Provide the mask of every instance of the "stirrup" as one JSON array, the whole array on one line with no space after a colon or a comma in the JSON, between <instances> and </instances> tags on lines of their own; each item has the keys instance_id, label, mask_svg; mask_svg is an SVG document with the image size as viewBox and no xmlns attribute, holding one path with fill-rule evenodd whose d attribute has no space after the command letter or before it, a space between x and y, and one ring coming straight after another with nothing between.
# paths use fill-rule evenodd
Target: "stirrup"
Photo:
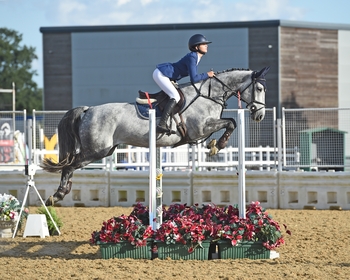
<instances>
[{"instance_id":1,"label":"stirrup","mask_svg":"<svg viewBox=\"0 0 350 280\"><path fill-rule=\"evenodd\" d=\"M161 134L165 133L166 135L170 136L172 134L176 134L176 131L169 129L168 127L166 128L159 126L157 126L156 129L156 133Z\"/></svg>"},{"instance_id":2,"label":"stirrup","mask_svg":"<svg viewBox=\"0 0 350 280\"><path fill-rule=\"evenodd\" d=\"M168 127L163 127L158 125L157 127L156 125L156 133L166 133L170 131Z\"/></svg>"}]
</instances>

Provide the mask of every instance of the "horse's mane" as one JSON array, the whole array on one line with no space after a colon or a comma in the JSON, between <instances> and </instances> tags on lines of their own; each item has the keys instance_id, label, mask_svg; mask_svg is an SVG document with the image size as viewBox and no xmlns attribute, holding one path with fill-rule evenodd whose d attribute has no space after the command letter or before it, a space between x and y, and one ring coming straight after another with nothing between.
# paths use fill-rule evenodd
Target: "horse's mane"
<instances>
[{"instance_id":1,"label":"horse's mane","mask_svg":"<svg viewBox=\"0 0 350 280\"><path fill-rule=\"evenodd\" d=\"M227 72L236 71L252 71L251 69L237 68L232 68L228 69L215 72L215 74L219 74Z\"/></svg>"},{"instance_id":2,"label":"horse's mane","mask_svg":"<svg viewBox=\"0 0 350 280\"><path fill-rule=\"evenodd\" d=\"M215 72L215 75L224 73L228 72L237 71L252 71L251 69L237 68L230 68L228 69ZM187 83L178 84L178 86L182 88L192 85L192 83L190 82L185 82Z\"/></svg>"}]
</instances>

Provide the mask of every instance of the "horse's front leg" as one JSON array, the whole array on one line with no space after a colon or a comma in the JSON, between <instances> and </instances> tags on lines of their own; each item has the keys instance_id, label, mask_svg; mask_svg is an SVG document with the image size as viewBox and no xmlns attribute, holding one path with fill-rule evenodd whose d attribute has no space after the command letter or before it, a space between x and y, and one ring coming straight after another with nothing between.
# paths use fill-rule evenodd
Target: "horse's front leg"
<instances>
[{"instance_id":1,"label":"horse's front leg","mask_svg":"<svg viewBox=\"0 0 350 280\"><path fill-rule=\"evenodd\" d=\"M46 206L52 206L57 202L64 199L63 198L71 191L72 184L71 177L72 179L74 169L70 168L63 168L62 171L61 179L60 184L55 194L54 195L49 197L46 201Z\"/></svg>"},{"instance_id":2,"label":"horse's front leg","mask_svg":"<svg viewBox=\"0 0 350 280\"><path fill-rule=\"evenodd\" d=\"M207 146L207 148L211 150L210 151L209 155L211 156L217 154L221 149L225 148L229 139L229 138L234 130L237 126L235 120L231 118L222 118L224 119L216 120L216 122L211 122L207 127L208 129L213 128L212 132L215 132L223 128L227 128L226 129L224 133L220 138L218 141L215 139L211 140Z\"/></svg>"}]
</instances>

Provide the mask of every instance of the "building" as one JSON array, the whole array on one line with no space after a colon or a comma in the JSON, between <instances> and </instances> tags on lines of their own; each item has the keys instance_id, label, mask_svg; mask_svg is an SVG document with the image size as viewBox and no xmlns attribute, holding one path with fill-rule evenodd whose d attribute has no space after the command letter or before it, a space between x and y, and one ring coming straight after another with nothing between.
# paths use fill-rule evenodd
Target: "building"
<instances>
[{"instance_id":1,"label":"building","mask_svg":"<svg viewBox=\"0 0 350 280\"><path fill-rule=\"evenodd\" d=\"M206 23L138 25L61 27L45 27L39 28L43 35L44 79L44 110L65 110L82 105L96 105L109 102L133 102L139 89L155 92L159 90L151 77L156 64L169 61L175 62L188 52L187 45L189 37L196 33L202 33L213 42L209 47L209 51L198 66L201 73L210 70L224 70L230 68L248 68L256 71L266 66L272 67L267 76L268 92L266 98L267 107L276 107L279 116L282 107L293 108L338 107L350 107L350 96L347 92L350 85L350 25L317 23L279 20L262 21ZM237 108L237 100L230 98L229 108Z\"/></svg>"}]
</instances>

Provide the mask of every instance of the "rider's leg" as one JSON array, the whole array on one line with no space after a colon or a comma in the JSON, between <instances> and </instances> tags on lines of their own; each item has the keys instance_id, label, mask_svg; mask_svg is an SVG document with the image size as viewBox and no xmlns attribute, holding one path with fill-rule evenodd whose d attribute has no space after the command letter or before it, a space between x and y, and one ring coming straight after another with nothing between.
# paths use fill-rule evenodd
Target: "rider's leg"
<instances>
[{"instance_id":1,"label":"rider's leg","mask_svg":"<svg viewBox=\"0 0 350 280\"><path fill-rule=\"evenodd\" d=\"M163 113L160 121L158 125L157 126L157 133L161 133L170 132L168 126L167 127L167 122L176 104L180 99L180 95L179 94L172 83L169 78L165 76L157 69L153 72L153 78L158 85L170 98L163 111Z\"/></svg>"},{"instance_id":2,"label":"rider's leg","mask_svg":"<svg viewBox=\"0 0 350 280\"><path fill-rule=\"evenodd\" d=\"M160 120L156 128L156 132L159 133L166 133L170 132L170 129L168 127L167 122L176 104L177 103L175 99L171 98L166 105L164 109Z\"/></svg>"}]
</instances>

